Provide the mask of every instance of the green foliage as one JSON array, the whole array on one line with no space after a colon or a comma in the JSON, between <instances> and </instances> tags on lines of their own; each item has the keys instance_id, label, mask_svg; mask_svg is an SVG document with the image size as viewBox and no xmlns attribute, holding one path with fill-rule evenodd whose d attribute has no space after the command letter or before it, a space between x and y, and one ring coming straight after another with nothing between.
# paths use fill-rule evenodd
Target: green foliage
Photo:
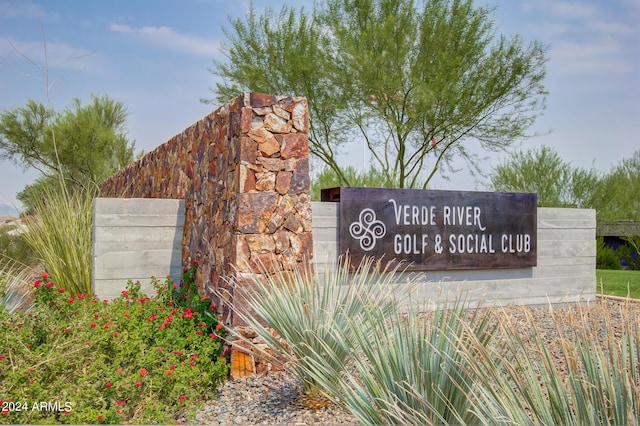
<instances>
[{"instance_id":1,"label":"green foliage","mask_svg":"<svg viewBox=\"0 0 640 426\"><path fill-rule=\"evenodd\" d=\"M598 237L596 241L596 268L599 269L622 270L622 266L620 262L620 257L617 251L605 245L603 237Z\"/></svg>"},{"instance_id":2,"label":"green foliage","mask_svg":"<svg viewBox=\"0 0 640 426\"><path fill-rule=\"evenodd\" d=\"M29 308L33 299L31 290L33 278L37 273L32 268L18 261L4 257L0 266L0 311L5 310L10 313L12 313L19 309Z\"/></svg>"},{"instance_id":3,"label":"green foliage","mask_svg":"<svg viewBox=\"0 0 640 426\"><path fill-rule=\"evenodd\" d=\"M592 424L607 425L638 424L640 409L640 389L637 384L640 377L640 324L629 309L629 304L619 309L609 308L604 301L601 307L601 327L594 327L592 316L579 305L567 316L559 319L551 309L550 315L554 318L554 337L560 340L560 353L552 352L542 331L538 330L536 322L528 310L523 307L529 331L524 333L506 315L499 317L501 334L506 337L487 352L481 343L468 360L487 385L478 388L478 412L488 420L523 425L573 425ZM622 317L621 328L614 328L612 320L613 315Z\"/></svg>"},{"instance_id":4,"label":"green foliage","mask_svg":"<svg viewBox=\"0 0 640 426\"><path fill-rule=\"evenodd\" d=\"M93 187L86 187L70 193L63 184L58 182L59 186L46 186L42 197L35 201L34 206L36 215L26 221L28 231L23 234L28 243L36 252L45 265L46 269L56 281L66 283L67 289L71 294L89 293L91 289L92 251L92 227L93 199L97 194L97 189Z\"/></svg>"},{"instance_id":5,"label":"green foliage","mask_svg":"<svg viewBox=\"0 0 640 426\"><path fill-rule=\"evenodd\" d=\"M236 336L252 346L258 355L280 364L285 363L292 366L292 370L302 383L305 394L322 394L327 381L331 382L338 379L352 357L351 346L343 344L352 338L349 320L364 314L364 305L373 304L384 313L392 307L389 296L392 274L375 273L374 268L381 266L365 260L355 274L350 274L349 262L343 261L335 272L326 271L315 281L312 265L289 272L269 275L264 273L253 275L252 283L256 291L247 292L237 289L234 293L234 313L249 325L276 355L266 354L252 342L241 336ZM314 364L323 363L336 374L322 378L309 374ZM370 330L364 328L360 331L365 334ZM279 336L273 336L272 329Z\"/></svg>"},{"instance_id":6,"label":"green foliage","mask_svg":"<svg viewBox=\"0 0 640 426\"><path fill-rule=\"evenodd\" d=\"M622 297L629 297L635 299L640 299L640 271L624 270L617 270L597 269L596 272L598 290L601 294Z\"/></svg>"},{"instance_id":7,"label":"green foliage","mask_svg":"<svg viewBox=\"0 0 640 426\"><path fill-rule=\"evenodd\" d=\"M0 228L0 269L10 261L16 261L26 265L34 266L39 260L36 254L26 240L20 229L17 227L21 226L17 224L15 225L5 225Z\"/></svg>"},{"instance_id":8,"label":"green foliage","mask_svg":"<svg viewBox=\"0 0 640 426\"><path fill-rule=\"evenodd\" d=\"M342 169L342 174L351 185L358 187L383 188L392 186L392 182L389 182L386 175L372 166L367 172L359 172L353 165ZM326 188L330 188L342 186L340 176L332 169L328 167L324 167L318 175L312 179L311 186L311 199L319 202L320 198L321 189Z\"/></svg>"},{"instance_id":9,"label":"green foliage","mask_svg":"<svg viewBox=\"0 0 640 426\"><path fill-rule=\"evenodd\" d=\"M602 187L599 195L597 204L599 221L632 220L640 221L640 150L634 153L633 157L622 160L618 166L614 167L610 173L603 178Z\"/></svg>"},{"instance_id":10,"label":"green foliage","mask_svg":"<svg viewBox=\"0 0 640 426\"><path fill-rule=\"evenodd\" d=\"M406 299L394 298L403 291L388 285L395 279L373 267L372 263L361 265L352 281L346 262L334 271L324 273L321 280L313 281L307 273L254 275L254 291L242 293L243 298L234 300L236 312L253 328L273 352L270 356L260 346L244 339L259 355L274 361L273 353L301 379L306 395L315 391L349 411L363 424L637 424L640 405L640 325L628 305L613 309L605 302L599 306L598 327L593 327L593 312L577 305L561 317L549 309L560 353L549 348L547 331L541 331L527 308L520 308L526 324L512 322L510 314L501 310L467 311L460 299L450 310L438 309L431 311ZM613 328L613 315L622 317L621 327ZM416 289L409 283L408 294Z\"/></svg>"},{"instance_id":11,"label":"green foliage","mask_svg":"<svg viewBox=\"0 0 640 426\"><path fill-rule=\"evenodd\" d=\"M346 141L361 140L370 152L373 163L394 187L426 187L435 173L456 158L463 157L473 171L481 172L480 163L467 147L476 142L489 151L503 150L524 135L544 106L545 47L536 42L526 46L520 37L496 37L490 8L474 6L471 0L432 0L416 3L410 0L328 0L314 4L313 13L284 6L279 15L269 8L259 17L252 7L245 20L233 19L222 48L229 62L217 62L212 72L223 79L215 88L216 102L223 102L243 91L301 95L308 98L311 120L310 151L338 174L342 186L353 186L336 160Z\"/></svg>"},{"instance_id":12,"label":"green foliage","mask_svg":"<svg viewBox=\"0 0 640 426\"><path fill-rule=\"evenodd\" d=\"M210 302L192 293L174 291L174 283L168 278L163 284L154 280L159 296L151 298L139 293L140 284L130 282L120 298L104 302L85 294L72 295L45 275L35 283L36 303L32 311L9 314L0 310L0 393L4 410L0 415L0 423L47 423L83 424L126 423L171 423L189 418L202 402L215 396L216 388L225 378L227 367L222 351L221 339L212 332L217 326ZM190 303L207 308L199 310L177 306Z\"/></svg>"},{"instance_id":13,"label":"green foliage","mask_svg":"<svg viewBox=\"0 0 640 426\"><path fill-rule=\"evenodd\" d=\"M624 267L625 269L634 270L640 270L640 257L635 249L632 245L628 244L623 244L617 249L617 253L620 258L620 262ZM639 236L635 238L640 238Z\"/></svg>"},{"instance_id":14,"label":"green foliage","mask_svg":"<svg viewBox=\"0 0 640 426\"><path fill-rule=\"evenodd\" d=\"M34 168L40 171L45 178L62 176L70 185L82 187L89 185L96 185L106 178L133 161L134 143L127 140L126 133L126 124L127 112L122 103L116 101L106 96L92 96L89 104L83 106L78 98L72 102L72 106L61 112L57 112L36 101L28 100L24 106L0 113L0 158L8 159L25 168ZM20 199L28 209L38 196L37 188L28 188L21 193Z\"/></svg>"},{"instance_id":15,"label":"green foliage","mask_svg":"<svg viewBox=\"0 0 640 426\"><path fill-rule=\"evenodd\" d=\"M599 177L596 172L574 167L562 160L556 150L543 146L539 149L532 149L526 152L518 152L513 154L505 161L496 167L491 177L491 186L493 190L507 192L530 192L537 193L539 207L564 207L593 208L593 198L599 189Z\"/></svg>"}]
</instances>

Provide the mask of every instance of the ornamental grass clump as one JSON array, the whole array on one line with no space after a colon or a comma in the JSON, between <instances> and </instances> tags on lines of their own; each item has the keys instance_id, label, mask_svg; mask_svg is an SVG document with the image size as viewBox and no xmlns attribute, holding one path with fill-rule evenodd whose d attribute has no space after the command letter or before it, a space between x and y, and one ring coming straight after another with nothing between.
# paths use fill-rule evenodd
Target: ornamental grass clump
<instances>
[{"instance_id":1,"label":"ornamental grass clump","mask_svg":"<svg viewBox=\"0 0 640 426\"><path fill-rule=\"evenodd\" d=\"M379 263L369 260L363 261L355 272L351 272L348 260L342 258L335 270L314 274L312 264L289 272L267 273L263 267L260 272L252 275L253 291L235 290L234 312L254 331L274 354L268 354L252 340L244 338L231 328L232 338L240 339L252 347L255 354L272 362L283 364L292 371L302 384L303 403L311 407L318 407L327 404L326 386L328 382L339 381L341 372L352 362L354 338L349 320L364 314L366 306L375 305L382 312L387 312L394 308L390 291L393 273L382 273ZM332 371L332 375L320 378L310 373L314 366L321 363Z\"/></svg>"},{"instance_id":2,"label":"ornamental grass clump","mask_svg":"<svg viewBox=\"0 0 640 426\"><path fill-rule=\"evenodd\" d=\"M631 310L628 302L615 309L605 301L590 309L579 305L562 316L551 308L549 314L554 320L554 339L558 339L560 350L551 350L544 334L539 330L528 308L522 308L527 315L528 332L523 332L506 314L498 316L500 333L503 337L498 344L489 349L475 345L480 355L469 357L468 363L487 386L480 387L476 393L478 414L487 422L503 422L516 424L577 425L593 424L608 425L639 424L640 418L640 318ZM615 327L612 318L619 315L622 320L620 329ZM599 317L596 323L596 311Z\"/></svg>"},{"instance_id":3,"label":"ornamental grass clump","mask_svg":"<svg viewBox=\"0 0 640 426\"><path fill-rule=\"evenodd\" d=\"M95 188L90 186L72 191L66 188L64 182L43 187L42 197L33 200L35 215L25 220L27 228L24 237L28 243L36 252L44 264L47 271L56 281L65 283L66 290L72 294L85 294L91 292L92 250L92 227L93 199L97 192Z\"/></svg>"}]
</instances>

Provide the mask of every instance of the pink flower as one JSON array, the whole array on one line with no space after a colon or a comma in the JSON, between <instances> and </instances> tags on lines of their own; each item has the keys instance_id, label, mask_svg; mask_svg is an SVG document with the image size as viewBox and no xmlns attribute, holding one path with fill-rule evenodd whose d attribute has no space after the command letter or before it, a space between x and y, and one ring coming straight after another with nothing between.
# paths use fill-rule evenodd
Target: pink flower
<instances>
[{"instance_id":1,"label":"pink flower","mask_svg":"<svg viewBox=\"0 0 640 426\"><path fill-rule=\"evenodd\" d=\"M123 371L121 367L120 367L115 371L120 374L121 372L122 374L122 370Z\"/></svg>"},{"instance_id":2,"label":"pink flower","mask_svg":"<svg viewBox=\"0 0 640 426\"><path fill-rule=\"evenodd\" d=\"M89 325L93 328L94 328L98 325L94 322L93 322Z\"/></svg>"},{"instance_id":3,"label":"pink flower","mask_svg":"<svg viewBox=\"0 0 640 426\"><path fill-rule=\"evenodd\" d=\"M71 297L66 300L70 303L73 303L75 299L73 298L75 297Z\"/></svg>"},{"instance_id":4,"label":"pink flower","mask_svg":"<svg viewBox=\"0 0 640 426\"><path fill-rule=\"evenodd\" d=\"M117 399L116 402L117 405L124 405L125 403L125 402L119 399Z\"/></svg>"},{"instance_id":5,"label":"pink flower","mask_svg":"<svg viewBox=\"0 0 640 426\"><path fill-rule=\"evenodd\" d=\"M181 395L179 398L179 401L182 402L186 399L186 396L185 395Z\"/></svg>"},{"instance_id":6,"label":"pink flower","mask_svg":"<svg viewBox=\"0 0 640 426\"><path fill-rule=\"evenodd\" d=\"M111 388L112 386L113 385L109 382L108 381L105 385L106 388Z\"/></svg>"},{"instance_id":7,"label":"pink flower","mask_svg":"<svg viewBox=\"0 0 640 426\"><path fill-rule=\"evenodd\" d=\"M135 384L136 387L140 387L142 386L142 382L141 381L137 381Z\"/></svg>"}]
</instances>

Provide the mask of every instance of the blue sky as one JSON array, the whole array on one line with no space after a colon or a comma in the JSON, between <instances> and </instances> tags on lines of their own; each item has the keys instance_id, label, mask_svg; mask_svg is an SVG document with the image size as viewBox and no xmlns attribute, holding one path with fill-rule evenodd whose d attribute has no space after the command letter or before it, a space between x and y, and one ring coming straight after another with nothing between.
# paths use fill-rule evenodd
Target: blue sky
<instances>
[{"instance_id":1,"label":"blue sky","mask_svg":"<svg viewBox=\"0 0 640 426\"><path fill-rule=\"evenodd\" d=\"M228 25L228 17L243 17L249 7L249 1L207 0L119 0L99 1L77 0L42 0L37 3L21 0L0 0L0 111L22 106L29 98L47 102L42 36L39 15L46 35L49 70L49 96L54 107L61 109L69 105L73 97L87 101L90 94L106 94L124 103L130 113L128 122L129 136L136 142L136 150L150 151L216 108L199 102L200 97L213 97L209 89L217 78L209 72L214 60L224 60L219 47L224 38L222 27ZM517 147L524 149L544 144L555 148L564 159L574 165L606 171L640 148L640 0L484 0L476 3L494 5L497 32L509 35L520 34L527 40L539 40L550 46L546 85L549 91L546 111L531 130L542 135L525 141ZM35 178L36 173L22 170L5 161L0 161L0 204L15 204L15 194ZM483 182L472 179L460 164L461 171L448 180L436 179L434 189L485 190ZM253 1L258 11L268 5L278 11L283 3L312 6L312 0L288 1ZM506 154L490 154L485 168L488 172ZM359 155L344 155L345 161L349 158L363 158Z\"/></svg>"}]
</instances>

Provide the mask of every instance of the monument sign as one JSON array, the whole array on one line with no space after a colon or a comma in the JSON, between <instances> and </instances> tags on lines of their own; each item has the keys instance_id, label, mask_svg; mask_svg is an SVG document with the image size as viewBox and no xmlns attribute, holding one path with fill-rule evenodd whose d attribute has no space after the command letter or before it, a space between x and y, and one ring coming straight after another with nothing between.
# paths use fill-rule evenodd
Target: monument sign
<instances>
[{"instance_id":1,"label":"monument sign","mask_svg":"<svg viewBox=\"0 0 640 426\"><path fill-rule=\"evenodd\" d=\"M482 269L493 268L519 268L536 266L537 231L536 227L537 195L530 193L514 193L442 191L407 189L361 188L341 187L337 198L340 202L340 226L339 249L341 255L348 252L355 266L362 258L371 256L392 261L401 261L411 270Z\"/></svg>"}]
</instances>

